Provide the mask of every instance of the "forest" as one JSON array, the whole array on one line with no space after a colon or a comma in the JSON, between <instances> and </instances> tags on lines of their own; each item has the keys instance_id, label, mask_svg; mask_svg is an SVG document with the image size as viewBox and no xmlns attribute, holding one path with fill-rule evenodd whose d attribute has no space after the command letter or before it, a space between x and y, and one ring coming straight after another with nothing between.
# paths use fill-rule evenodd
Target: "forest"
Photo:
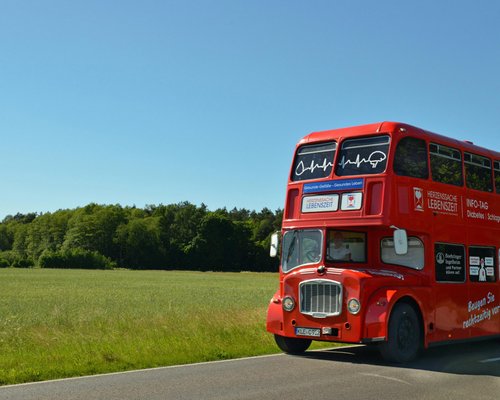
<instances>
[{"instance_id":1,"label":"forest","mask_svg":"<svg viewBox=\"0 0 500 400\"><path fill-rule=\"evenodd\" d=\"M277 271L279 261L269 257L269 247L270 235L281 227L282 210L272 211L266 208L258 212L235 208L229 211L225 208L209 211L205 205L198 206L187 202L167 205L147 205L143 208L109 205L89 204L83 207L52 212L9 215L0 223L0 267L108 269L116 268L141 269L235 271Z\"/></svg>"}]
</instances>

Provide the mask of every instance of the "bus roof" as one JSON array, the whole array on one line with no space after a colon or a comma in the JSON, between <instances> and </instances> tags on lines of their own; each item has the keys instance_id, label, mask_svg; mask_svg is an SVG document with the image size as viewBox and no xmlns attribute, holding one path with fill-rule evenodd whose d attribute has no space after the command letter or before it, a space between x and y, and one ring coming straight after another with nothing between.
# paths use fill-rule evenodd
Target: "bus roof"
<instances>
[{"instance_id":1,"label":"bus roof","mask_svg":"<svg viewBox=\"0 0 500 400\"><path fill-rule=\"evenodd\" d=\"M408 124L397 122L386 121L376 123L330 130L314 132L306 136L299 141L298 145L302 145L308 143L320 142L335 139L340 139L349 138L378 133L390 133L403 135L410 134L417 135L422 138L431 141L436 141L442 144L457 148L461 150L477 154L488 156L496 159L500 159L500 153L494 150L488 149L475 145L471 142L458 140L428 131L422 129Z\"/></svg>"}]
</instances>

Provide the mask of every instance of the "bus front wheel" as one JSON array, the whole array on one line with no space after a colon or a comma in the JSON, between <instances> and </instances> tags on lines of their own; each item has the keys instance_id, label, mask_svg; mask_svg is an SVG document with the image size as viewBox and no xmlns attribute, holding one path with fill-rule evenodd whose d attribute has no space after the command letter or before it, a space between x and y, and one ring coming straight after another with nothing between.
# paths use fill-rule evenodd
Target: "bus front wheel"
<instances>
[{"instance_id":1,"label":"bus front wheel","mask_svg":"<svg viewBox=\"0 0 500 400\"><path fill-rule=\"evenodd\" d=\"M404 303L400 303L395 306L393 310L389 321L387 341L380 344L380 351L385 360L392 362L401 363L408 362L416 358L421 348L422 340L420 322L415 310L411 305Z\"/></svg>"},{"instance_id":2,"label":"bus front wheel","mask_svg":"<svg viewBox=\"0 0 500 400\"><path fill-rule=\"evenodd\" d=\"M293 338L289 338L278 335L274 335L275 340L278 346L283 352L296 355L304 353L308 349L311 344L312 340L311 339Z\"/></svg>"}]
</instances>

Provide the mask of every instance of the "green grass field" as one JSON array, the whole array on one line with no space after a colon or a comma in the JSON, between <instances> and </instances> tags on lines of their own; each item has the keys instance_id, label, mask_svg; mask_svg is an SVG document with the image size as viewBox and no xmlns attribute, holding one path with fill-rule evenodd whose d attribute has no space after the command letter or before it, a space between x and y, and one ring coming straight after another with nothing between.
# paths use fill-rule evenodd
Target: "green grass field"
<instances>
[{"instance_id":1,"label":"green grass field","mask_svg":"<svg viewBox=\"0 0 500 400\"><path fill-rule=\"evenodd\" d=\"M233 358L279 352L272 336L265 331L266 306L278 285L278 275L267 273L226 273L163 271L103 271L20 269L0 269L0 384L9 384L99 373Z\"/></svg>"}]
</instances>

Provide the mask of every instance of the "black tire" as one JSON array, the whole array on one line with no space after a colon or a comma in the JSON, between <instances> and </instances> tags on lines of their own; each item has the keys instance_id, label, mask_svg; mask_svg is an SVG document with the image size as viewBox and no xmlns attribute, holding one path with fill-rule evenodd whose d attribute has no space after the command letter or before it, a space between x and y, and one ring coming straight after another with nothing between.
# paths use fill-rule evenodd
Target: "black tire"
<instances>
[{"instance_id":1,"label":"black tire","mask_svg":"<svg viewBox=\"0 0 500 400\"><path fill-rule=\"evenodd\" d=\"M275 340L279 348L284 352L290 354L298 355L304 353L308 349L311 344L312 340L311 339L293 338L289 338L278 335L274 335Z\"/></svg>"},{"instance_id":2,"label":"black tire","mask_svg":"<svg viewBox=\"0 0 500 400\"><path fill-rule=\"evenodd\" d=\"M386 342L380 344L380 351L383 358L390 362L405 363L414 360L418 355L422 346L422 340L421 325L418 317L413 307L405 303L400 303L395 306L390 317L388 331L388 337Z\"/></svg>"}]
</instances>

